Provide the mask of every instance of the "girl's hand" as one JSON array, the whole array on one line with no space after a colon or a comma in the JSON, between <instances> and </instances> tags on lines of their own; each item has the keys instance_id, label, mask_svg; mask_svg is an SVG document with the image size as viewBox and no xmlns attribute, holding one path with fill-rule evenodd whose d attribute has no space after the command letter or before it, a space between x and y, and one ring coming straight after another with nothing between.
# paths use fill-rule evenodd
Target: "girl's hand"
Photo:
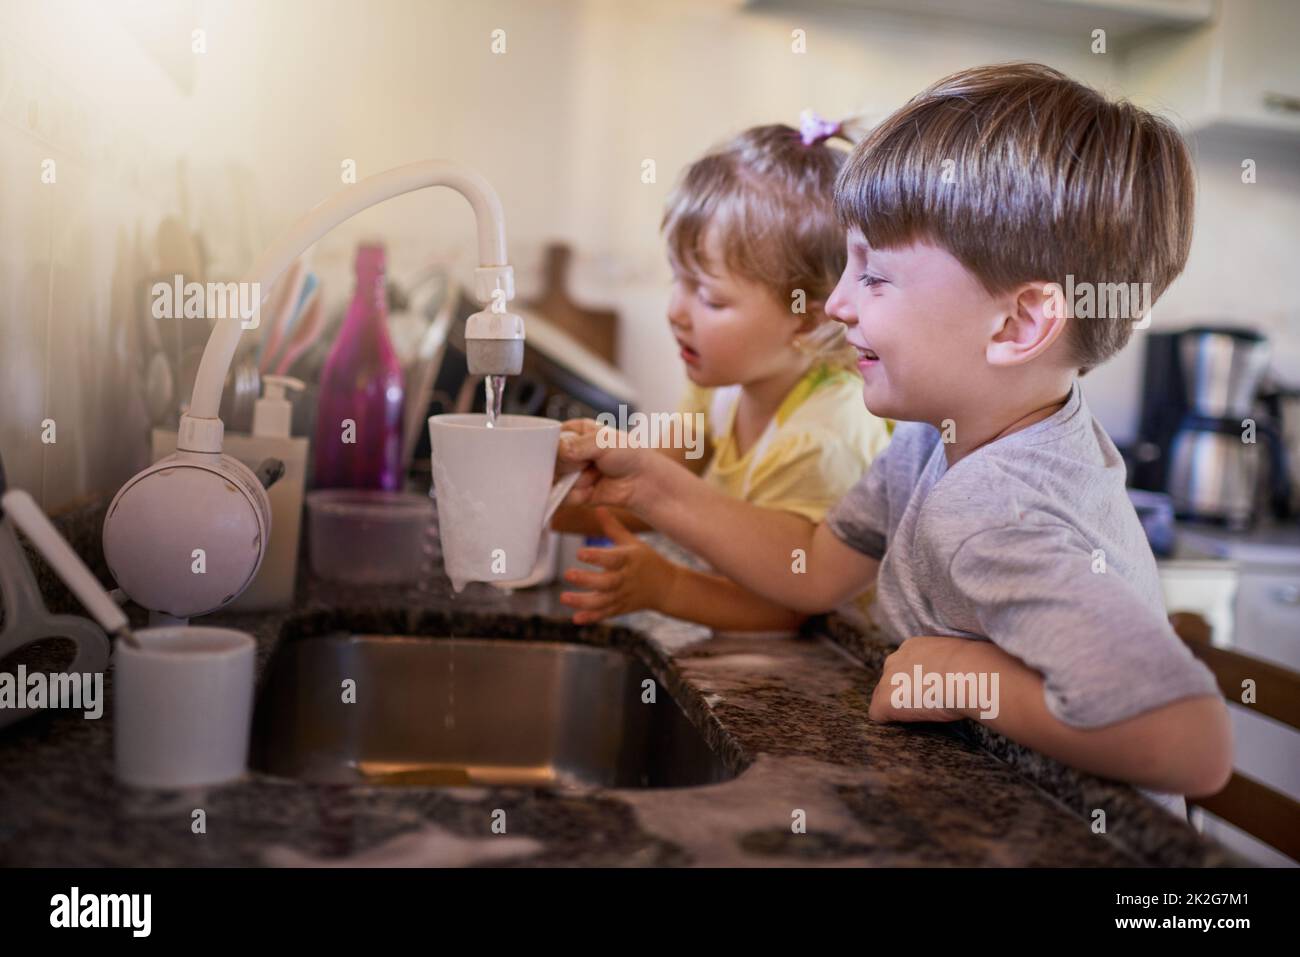
<instances>
[{"instance_id":1,"label":"girl's hand","mask_svg":"<svg viewBox=\"0 0 1300 957\"><path fill-rule=\"evenodd\" d=\"M562 425L565 431L577 433L561 437L558 458L561 468L566 464L583 464L587 467L564 501L565 505L606 505L627 508L642 514L646 501L654 496L659 470L674 464L654 449L630 448L625 434L589 420L568 420Z\"/></svg>"},{"instance_id":2,"label":"girl's hand","mask_svg":"<svg viewBox=\"0 0 1300 957\"><path fill-rule=\"evenodd\" d=\"M606 508L597 508L596 514L604 533L616 544L611 547L579 549L577 556L581 561L601 566L603 572L570 567L564 574L565 581L592 590L585 592L563 592L560 601L576 609L573 619L576 624L587 624L636 610L652 608L671 590L676 576L676 567L629 531Z\"/></svg>"},{"instance_id":3,"label":"girl's hand","mask_svg":"<svg viewBox=\"0 0 1300 957\"><path fill-rule=\"evenodd\" d=\"M968 639L942 636L920 636L907 639L885 659L880 680L875 689L869 708L869 716L873 721L945 722L958 720L965 716L962 710L952 707L910 707L922 700L923 688L915 687L915 666L920 665L923 676L929 673L944 675L960 669L961 654L973 643ZM895 694L899 695L900 704L893 703ZM953 702L941 702L949 706Z\"/></svg>"}]
</instances>

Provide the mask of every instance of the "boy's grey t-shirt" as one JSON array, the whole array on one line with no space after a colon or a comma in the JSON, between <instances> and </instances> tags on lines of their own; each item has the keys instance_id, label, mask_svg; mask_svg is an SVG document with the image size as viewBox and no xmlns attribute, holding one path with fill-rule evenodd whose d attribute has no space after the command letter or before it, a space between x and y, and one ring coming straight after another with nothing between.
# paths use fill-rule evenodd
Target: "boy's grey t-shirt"
<instances>
[{"instance_id":1,"label":"boy's grey t-shirt","mask_svg":"<svg viewBox=\"0 0 1300 957\"><path fill-rule=\"evenodd\" d=\"M938 429L922 423L901 423L864 478L832 509L825 520L837 537L860 552L881 560L872 617L893 642L919 635L948 635L989 640L1044 675L1047 708L1060 721L1079 728L1102 727L1185 697L1218 693L1212 673L1189 652L1167 621L1155 560L1125 488L1125 468L1116 448L1090 412L1076 381L1064 406L1048 418L972 452L949 470Z\"/></svg>"}]
</instances>

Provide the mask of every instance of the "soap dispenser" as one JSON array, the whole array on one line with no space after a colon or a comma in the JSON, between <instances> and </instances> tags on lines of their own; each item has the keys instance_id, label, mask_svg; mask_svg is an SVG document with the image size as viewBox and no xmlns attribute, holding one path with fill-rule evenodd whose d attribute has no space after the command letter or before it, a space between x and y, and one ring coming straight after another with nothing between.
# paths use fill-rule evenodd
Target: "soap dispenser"
<instances>
[{"instance_id":1,"label":"soap dispenser","mask_svg":"<svg viewBox=\"0 0 1300 957\"><path fill-rule=\"evenodd\" d=\"M285 467L283 476L268 489L272 513L269 546L260 570L250 585L229 607L237 611L259 611L283 609L291 606L294 596L309 441L305 438L291 436L292 407L286 390L304 390L304 382L288 376L266 375L262 377L263 395L254 405L252 435L226 433L224 451L252 467L268 458L280 459Z\"/></svg>"}]
</instances>

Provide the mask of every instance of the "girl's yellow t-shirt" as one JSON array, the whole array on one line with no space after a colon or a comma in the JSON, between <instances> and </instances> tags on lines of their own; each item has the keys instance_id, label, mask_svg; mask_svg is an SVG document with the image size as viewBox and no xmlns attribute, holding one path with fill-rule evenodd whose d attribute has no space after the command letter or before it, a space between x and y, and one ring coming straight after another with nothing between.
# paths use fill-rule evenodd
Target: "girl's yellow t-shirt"
<instances>
[{"instance_id":1,"label":"girl's yellow t-shirt","mask_svg":"<svg viewBox=\"0 0 1300 957\"><path fill-rule=\"evenodd\" d=\"M690 384L681 411L704 414L710 460L703 478L727 495L759 506L792 512L819 524L827 512L864 475L871 462L889 442L890 423L871 414L863 405L861 377L853 370L832 368L820 363L812 367L783 400L766 432L742 455L737 452L733 431L734 416L740 392L739 385L706 390ZM854 602L865 611L871 597L870 589Z\"/></svg>"}]
</instances>

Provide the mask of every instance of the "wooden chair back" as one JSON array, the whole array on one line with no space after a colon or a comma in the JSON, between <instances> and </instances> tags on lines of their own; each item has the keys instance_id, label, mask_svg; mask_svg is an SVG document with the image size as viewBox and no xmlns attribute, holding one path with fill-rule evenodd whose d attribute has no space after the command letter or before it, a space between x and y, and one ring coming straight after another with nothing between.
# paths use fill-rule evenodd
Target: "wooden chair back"
<instances>
[{"instance_id":1,"label":"wooden chair back","mask_svg":"<svg viewBox=\"0 0 1300 957\"><path fill-rule=\"evenodd\" d=\"M1204 618L1194 613L1180 612L1170 615L1171 624L1196 657L1209 667L1227 700L1240 704L1246 681L1254 681L1255 700L1249 708L1300 731L1300 674L1231 649L1211 645L1211 628ZM1213 796L1187 799L1189 804L1198 806L1257 838L1293 859L1300 860L1300 803L1256 780L1234 772L1225 788Z\"/></svg>"}]
</instances>

